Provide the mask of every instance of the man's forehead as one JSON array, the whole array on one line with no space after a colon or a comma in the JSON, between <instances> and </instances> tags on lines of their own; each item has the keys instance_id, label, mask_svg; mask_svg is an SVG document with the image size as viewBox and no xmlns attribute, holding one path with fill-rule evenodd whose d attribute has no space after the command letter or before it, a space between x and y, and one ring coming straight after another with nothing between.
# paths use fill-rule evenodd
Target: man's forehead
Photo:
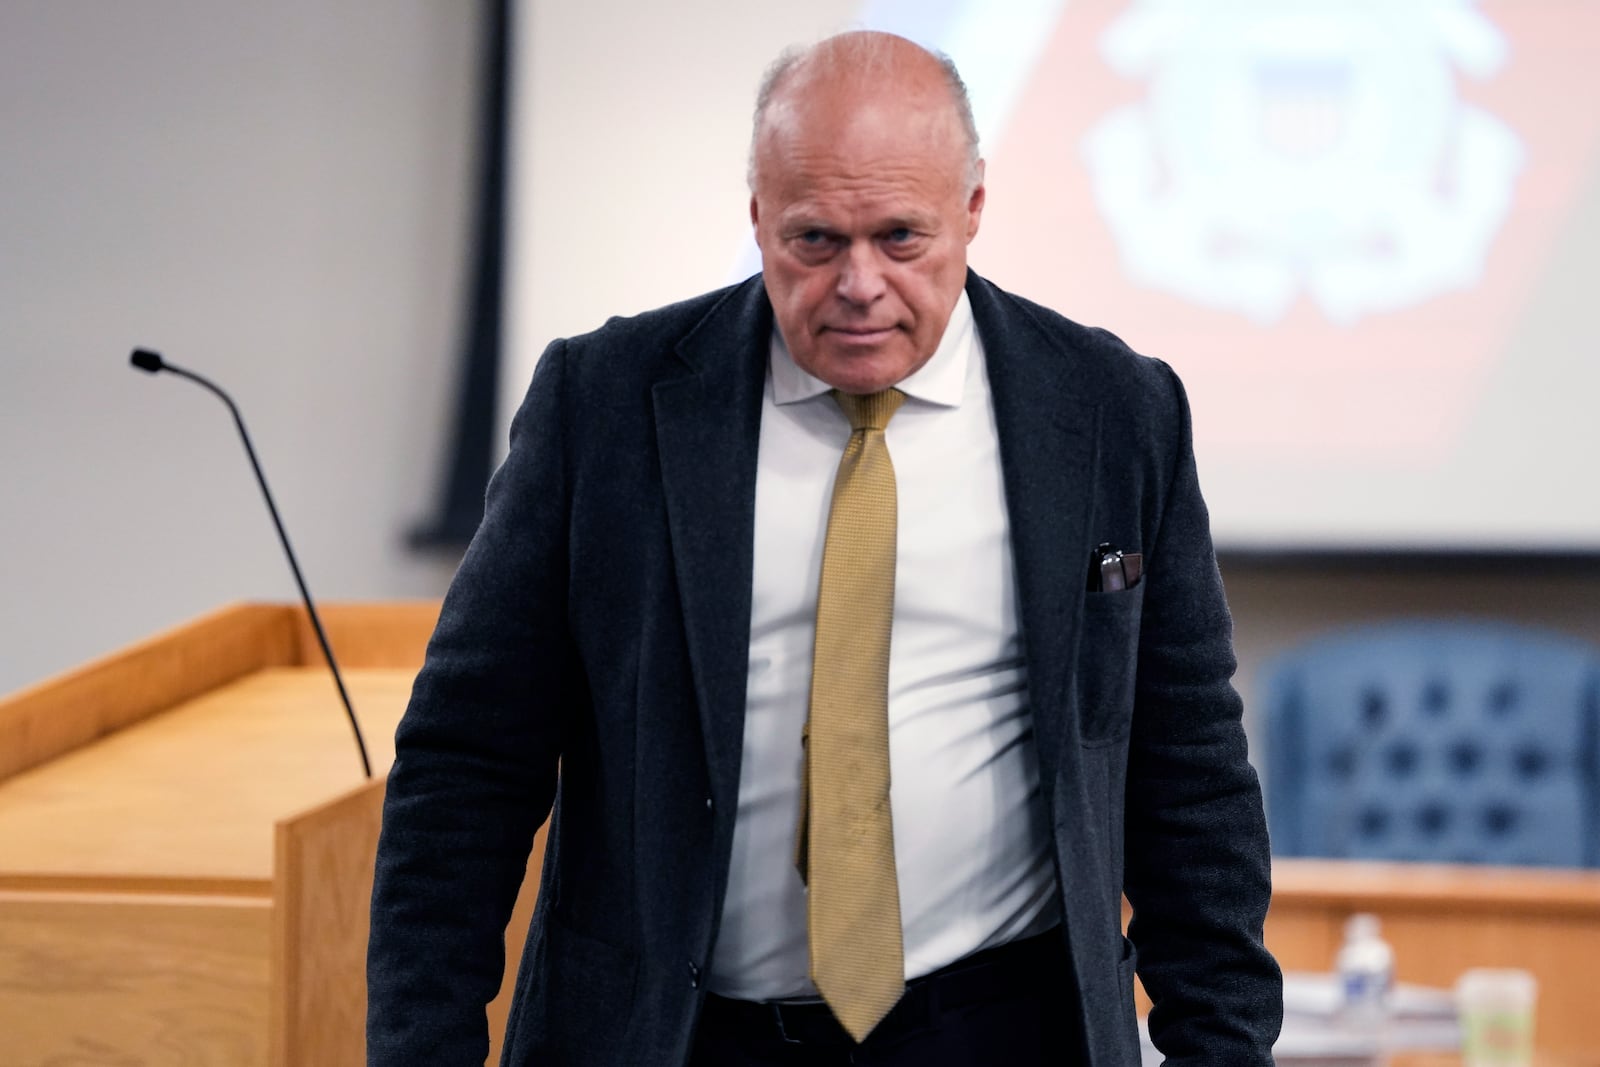
<instances>
[{"instance_id":1,"label":"man's forehead","mask_svg":"<svg viewBox=\"0 0 1600 1067\"><path fill-rule=\"evenodd\" d=\"M768 107L763 125L763 136L785 142L807 139L829 141L854 135L876 138L883 129L915 132L925 136L947 128L959 133L959 119L947 92L925 86L899 86L879 81L848 80L787 87L776 94Z\"/></svg>"},{"instance_id":2,"label":"man's forehead","mask_svg":"<svg viewBox=\"0 0 1600 1067\"><path fill-rule=\"evenodd\" d=\"M850 182L895 176L905 181L948 169L954 178L964 167L966 152L958 121L947 110L912 101L866 101L858 99L830 109L815 100L806 107L773 116L757 145L757 167L779 182Z\"/></svg>"}]
</instances>

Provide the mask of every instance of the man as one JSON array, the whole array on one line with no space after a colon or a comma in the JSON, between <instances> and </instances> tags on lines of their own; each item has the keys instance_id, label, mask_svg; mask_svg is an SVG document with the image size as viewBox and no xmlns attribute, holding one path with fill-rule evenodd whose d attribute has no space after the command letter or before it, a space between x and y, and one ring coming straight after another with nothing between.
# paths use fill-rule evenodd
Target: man
<instances>
[{"instance_id":1,"label":"man","mask_svg":"<svg viewBox=\"0 0 1600 1067\"><path fill-rule=\"evenodd\" d=\"M954 68L899 37L856 32L780 61L761 91L753 142L751 211L764 272L743 284L553 344L543 357L399 731L379 853L369 971L371 1064L481 1064L486 1048L484 1008L501 980L503 934L535 829L555 805L548 857L506 1037L507 1064L1138 1064L1134 966L1154 1000L1150 1033L1172 1064L1268 1065L1281 1009L1280 975L1260 939L1270 880L1259 789L1246 760L1227 616L1196 479L1183 392L1166 366L986 283L965 267L986 195L969 108ZM1134 909L1129 941L1120 932L1123 891Z\"/></svg>"}]
</instances>

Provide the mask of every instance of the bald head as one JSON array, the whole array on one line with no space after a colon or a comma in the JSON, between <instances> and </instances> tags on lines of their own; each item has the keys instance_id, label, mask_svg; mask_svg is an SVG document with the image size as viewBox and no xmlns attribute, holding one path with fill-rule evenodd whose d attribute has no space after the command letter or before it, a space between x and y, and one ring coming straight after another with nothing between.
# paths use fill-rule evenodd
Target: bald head
<instances>
[{"instance_id":1,"label":"bald head","mask_svg":"<svg viewBox=\"0 0 1600 1067\"><path fill-rule=\"evenodd\" d=\"M852 113L873 107L898 109L910 121L918 121L931 143L947 143L957 153L964 186L969 192L982 181L977 133L966 88L953 62L944 54L931 52L900 36L874 31L855 31L834 36L814 45L788 50L771 65L762 80L756 104L748 170L749 187L755 191L769 141L807 134L829 135L829 129L849 121Z\"/></svg>"}]
</instances>

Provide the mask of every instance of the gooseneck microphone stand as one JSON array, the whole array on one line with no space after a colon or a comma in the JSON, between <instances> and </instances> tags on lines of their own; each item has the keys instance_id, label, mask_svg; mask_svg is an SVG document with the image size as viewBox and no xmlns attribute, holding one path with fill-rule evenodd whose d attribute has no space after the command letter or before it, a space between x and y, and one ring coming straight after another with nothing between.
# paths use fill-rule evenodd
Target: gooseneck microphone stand
<instances>
[{"instance_id":1,"label":"gooseneck microphone stand","mask_svg":"<svg viewBox=\"0 0 1600 1067\"><path fill-rule=\"evenodd\" d=\"M370 779L373 775L366 745L336 661L277 509L249 435L235 402L224 390L203 376L167 362L155 351L140 348L133 351L129 360L132 366L152 374L166 372L190 380L214 394L226 404L236 425L250 463L253 469L321 649L333 677L356 742L365 776Z\"/></svg>"}]
</instances>

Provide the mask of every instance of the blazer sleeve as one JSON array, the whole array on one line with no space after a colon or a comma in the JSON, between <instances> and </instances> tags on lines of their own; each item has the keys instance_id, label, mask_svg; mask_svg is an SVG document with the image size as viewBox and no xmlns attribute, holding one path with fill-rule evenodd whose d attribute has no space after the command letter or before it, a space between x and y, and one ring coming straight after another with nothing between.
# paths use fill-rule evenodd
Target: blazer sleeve
<instances>
[{"instance_id":1,"label":"blazer sleeve","mask_svg":"<svg viewBox=\"0 0 1600 1067\"><path fill-rule=\"evenodd\" d=\"M1232 632L1195 467L1188 404L1176 374L1161 364L1171 390L1177 447L1149 550L1126 793L1125 890L1133 915L1129 933L1138 953L1138 972L1154 1004L1149 1019L1151 1038L1173 1067L1268 1065L1282 1019L1282 974L1263 944L1263 924L1270 896L1270 855L1259 784L1247 757L1241 702L1230 681L1235 669Z\"/></svg>"},{"instance_id":2,"label":"blazer sleeve","mask_svg":"<svg viewBox=\"0 0 1600 1067\"><path fill-rule=\"evenodd\" d=\"M558 341L544 353L513 425L509 457L490 482L484 518L452 583L395 740L396 759L389 776L377 856L368 958L368 1065L481 1065L489 1052L485 1006L498 992L504 968L504 931L524 875L533 835L551 809L567 721L583 703L582 676L565 624L568 488L565 466L565 345Z\"/></svg>"}]
</instances>

